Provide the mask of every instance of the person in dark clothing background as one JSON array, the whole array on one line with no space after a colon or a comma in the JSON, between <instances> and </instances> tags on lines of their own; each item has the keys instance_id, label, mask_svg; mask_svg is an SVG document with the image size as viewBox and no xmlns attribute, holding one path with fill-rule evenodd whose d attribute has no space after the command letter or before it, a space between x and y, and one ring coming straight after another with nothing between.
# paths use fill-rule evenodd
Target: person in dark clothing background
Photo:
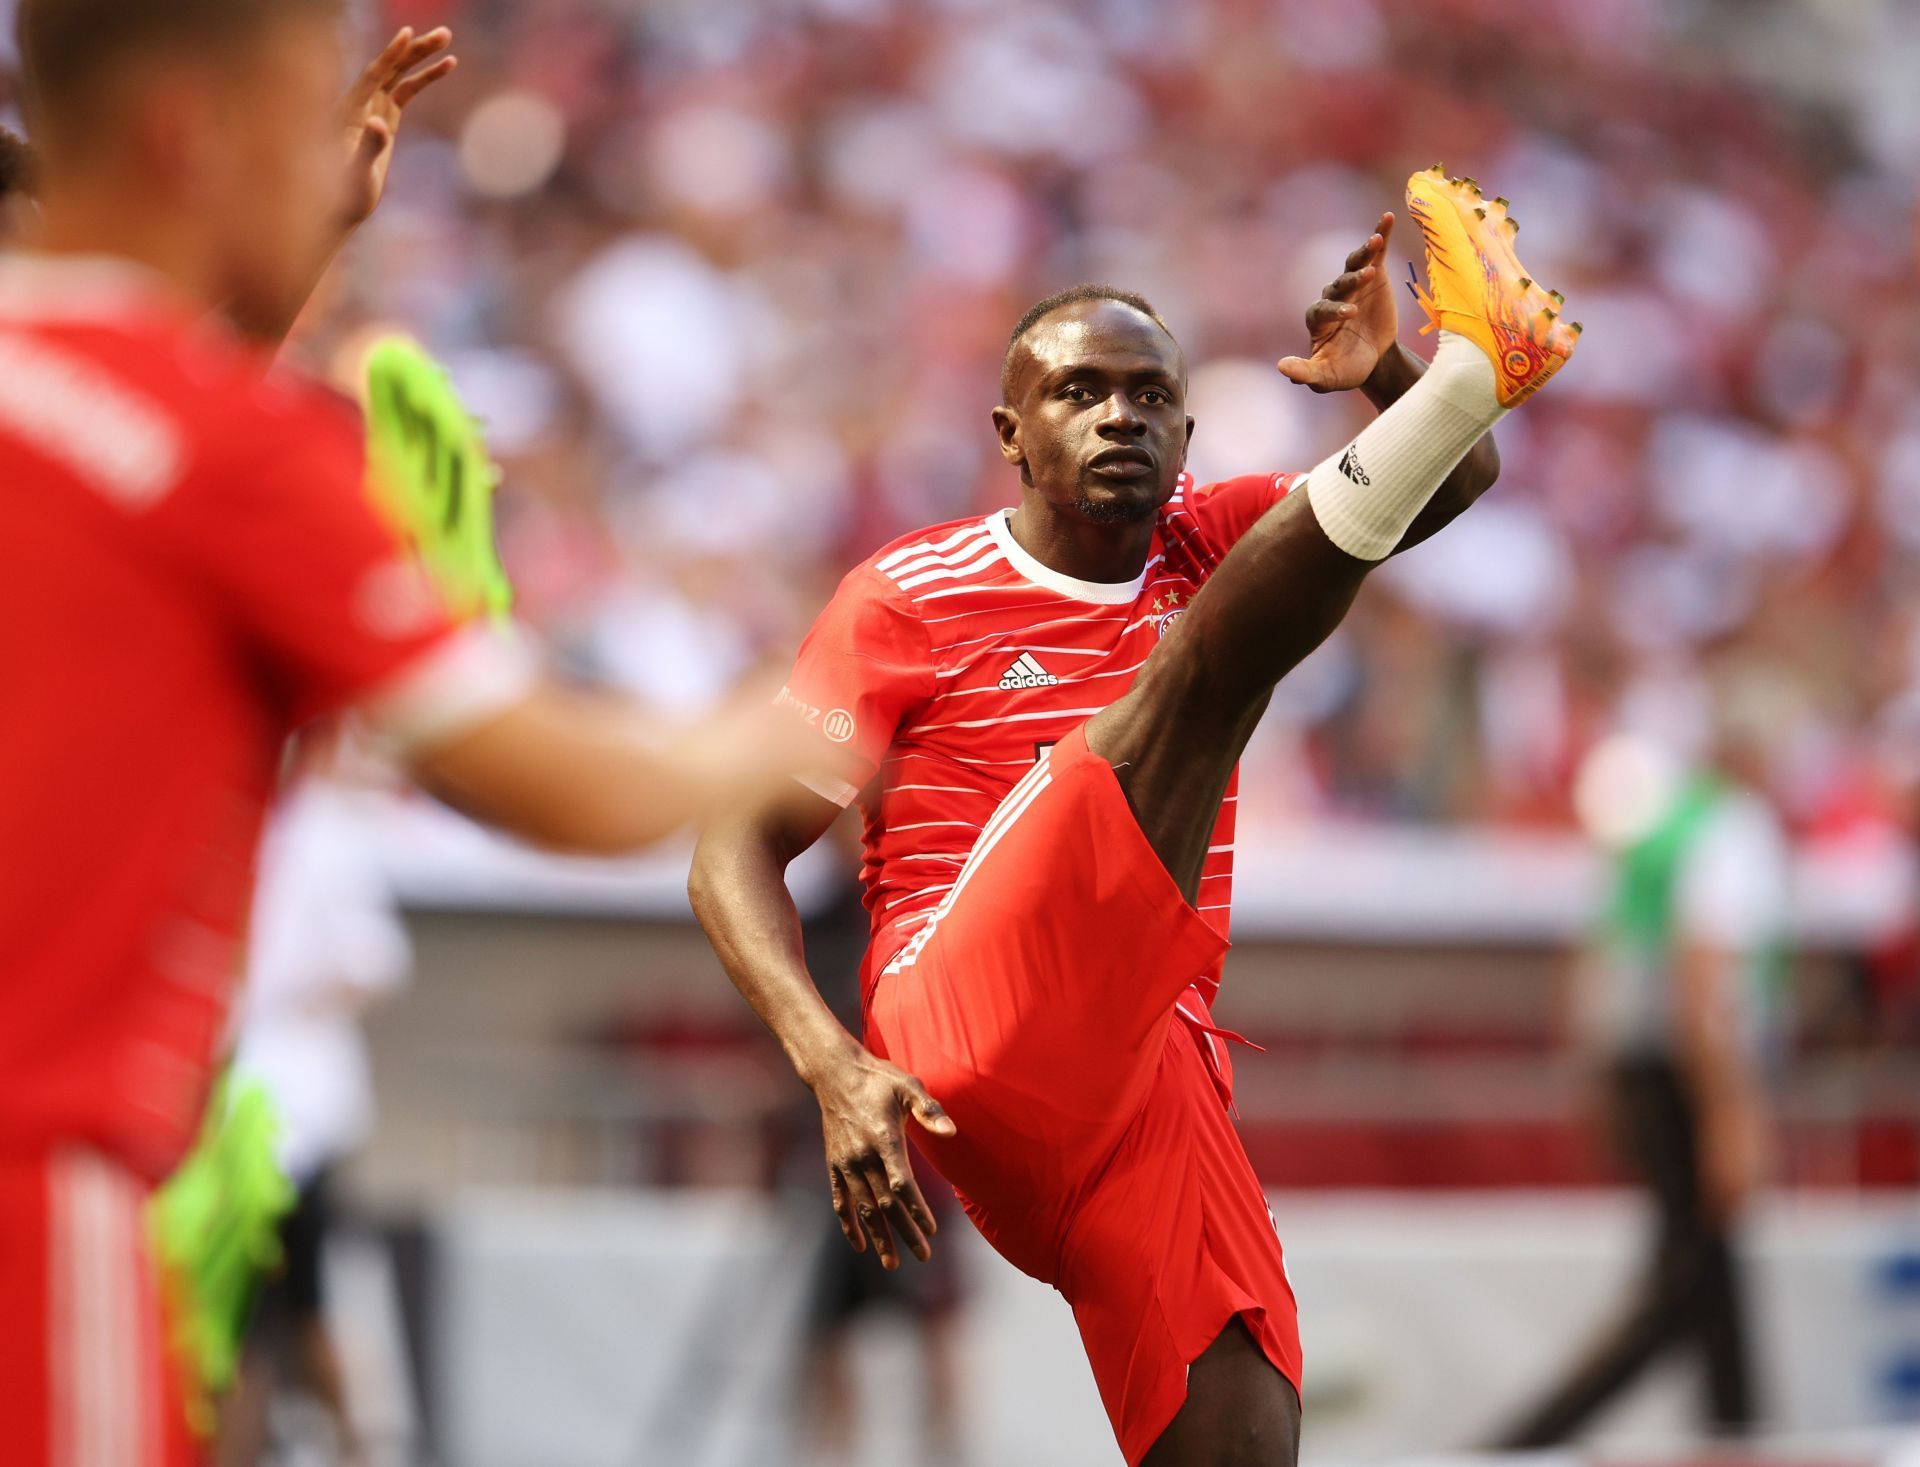
<instances>
[{"instance_id":1,"label":"person in dark clothing background","mask_svg":"<svg viewBox=\"0 0 1920 1467\"><path fill-rule=\"evenodd\" d=\"M1764 1176L1768 1130L1762 1078L1781 1023L1790 855L1780 820L1756 790L1764 743L1765 690L1724 680L1716 699L1714 748L1690 769L1643 744L1616 741L1590 765L1595 819L1618 850L1611 904L1579 972L1583 1029L1601 1069L1621 1158L1649 1193L1657 1218L1652 1256L1625 1312L1576 1367L1500 1435L1500 1447L1533 1450L1566 1441L1660 1358L1675 1350L1693 1351L1703 1363L1708 1426L1723 1435L1752 1429L1758 1414L1737 1242L1742 1212Z\"/></svg>"}]
</instances>

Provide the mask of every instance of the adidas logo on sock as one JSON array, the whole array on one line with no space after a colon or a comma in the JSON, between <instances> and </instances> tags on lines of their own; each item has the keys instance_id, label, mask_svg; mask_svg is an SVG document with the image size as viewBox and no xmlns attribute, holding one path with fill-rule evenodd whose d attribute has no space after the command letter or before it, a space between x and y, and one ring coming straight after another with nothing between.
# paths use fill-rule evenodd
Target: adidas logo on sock
<instances>
[{"instance_id":1,"label":"adidas logo on sock","mask_svg":"<svg viewBox=\"0 0 1920 1467\"><path fill-rule=\"evenodd\" d=\"M1370 486L1371 482L1370 478L1361 465L1357 455L1357 446L1351 445L1343 454L1338 464L1339 471L1353 482L1363 487Z\"/></svg>"},{"instance_id":2,"label":"adidas logo on sock","mask_svg":"<svg viewBox=\"0 0 1920 1467\"><path fill-rule=\"evenodd\" d=\"M1004 673L998 685L1002 689L1018 689L1057 685L1059 678L1044 669L1030 653L1023 653Z\"/></svg>"}]
</instances>

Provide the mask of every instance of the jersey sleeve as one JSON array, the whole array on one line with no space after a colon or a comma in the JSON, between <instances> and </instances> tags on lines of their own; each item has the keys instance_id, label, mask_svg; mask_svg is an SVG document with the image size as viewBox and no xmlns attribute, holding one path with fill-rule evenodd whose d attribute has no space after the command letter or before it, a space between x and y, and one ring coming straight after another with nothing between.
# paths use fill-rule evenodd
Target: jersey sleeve
<instances>
[{"instance_id":1,"label":"jersey sleeve","mask_svg":"<svg viewBox=\"0 0 1920 1467\"><path fill-rule=\"evenodd\" d=\"M496 643L494 652L454 629L428 579L373 508L365 490L363 451L356 414L315 390L262 389L286 398L270 411L249 400L228 436L209 449L179 491L156 514L156 526L197 583L210 589L273 696L297 723L362 704L402 744L423 742L494 710L526 688L524 659Z\"/></svg>"},{"instance_id":2,"label":"jersey sleeve","mask_svg":"<svg viewBox=\"0 0 1920 1467\"><path fill-rule=\"evenodd\" d=\"M1188 492L1187 504L1207 540L1222 552L1231 548L1264 513L1282 500L1305 475L1300 472L1242 476L1197 487Z\"/></svg>"},{"instance_id":3,"label":"jersey sleeve","mask_svg":"<svg viewBox=\"0 0 1920 1467\"><path fill-rule=\"evenodd\" d=\"M925 625L869 565L850 573L804 639L791 674L777 699L833 744L842 746L847 757L839 768L801 775L802 784L844 808L877 770L906 714L929 699L934 687L933 657Z\"/></svg>"}]
</instances>

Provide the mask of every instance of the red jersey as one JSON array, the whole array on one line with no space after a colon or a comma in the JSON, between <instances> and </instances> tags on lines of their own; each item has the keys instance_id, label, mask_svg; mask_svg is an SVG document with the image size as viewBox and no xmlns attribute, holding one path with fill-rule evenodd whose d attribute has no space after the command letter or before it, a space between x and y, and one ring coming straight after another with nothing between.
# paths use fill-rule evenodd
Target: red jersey
<instances>
[{"instance_id":1,"label":"red jersey","mask_svg":"<svg viewBox=\"0 0 1920 1467\"><path fill-rule=\"evenodd\" d=\"M1042 751L1123 694L1166 630L1240 536L1298 480L1296 475L1244 477L1198 488L1187 477L1159 513L1145 567L1134 580L1116 585L1080 581L1047 568L1019 546L1008 528L1009 509L924 530L889 544L847 576L803 643L782 700L800 709L829 739L847 746L866 785L809 779L810 786L843 806L858 798L865 816L864 879L873 932L867 974L876 973L931 915L958 875L989 816ZM1224 937L1229 927L1237 791L1231 782L1206 862L1197 906ZM1218 971L1195 976L1198 993L1209 1004L1218 987Z\"/></svg>"},{"instance_id":2,"label":"red jersey","mask_svg":"<svg viewBox=\"0 0 1920 1467\"><path fill-rule=\"evenodd\" d=\"M128 266L20 260L0 267L0 864L0 1148L21 1152L69 1141L101 1147L152 1178L169 1169L192 1137L224 1023L257 834L289 730L378 689L406 705L444 684L454 640L431 591L367 504L359 426L345 404L315 386L265 379L262 362L216 328L162 301Z\"/></svg>"}]
</instances>

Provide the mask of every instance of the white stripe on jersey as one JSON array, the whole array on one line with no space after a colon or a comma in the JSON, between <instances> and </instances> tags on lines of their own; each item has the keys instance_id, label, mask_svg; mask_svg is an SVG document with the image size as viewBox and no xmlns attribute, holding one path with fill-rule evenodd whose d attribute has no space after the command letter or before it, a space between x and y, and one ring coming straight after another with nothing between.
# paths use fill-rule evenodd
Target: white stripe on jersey
<instances>
[{"instance_id":1,"label":"white stripe on jersey","mask_svg":"<svg viewBox=\"0 0 1920 1467\"><path fill-rule=\"evenodd\" d=\"M883 913L909 901L941 894L952 889L953 882L942 885L920 888L902 894L883 904L881 909Z\"/></svg>"},{"instance_id":2,"label":"white stripe on jersey","mask_svg":"<svg viewBox=\"0 0 1920 1467\"><path fill-rule=\"evenodd\" d=\"M1061 627L1094 626L1122 620L1126 612L1063 616L1044 621L1010 627L977 637L948 643L935 649L937 655L989 641L1018 639L1034 651L1048 651L1083 656L1105 655L1105 651L1082 648L1054 647L1032 644L1026 638ZM1117 635L1124 637L1153 619L1157 613L1149 612L1125 624ZM963 613L958 619L975 613ZM1000 608L1003 615L1010 608Z\"/></svg>"},{"instance_id":3,"label":"white stripe on jersey","mask_svg":"<svg viewBox=\"0 0 1920 1467\"><path fill-rule=\"evenodd\" d=\"M1015 626L944 645L935 649L935 655L943 655L962 648L990 642L1010 644L1016 640L1035 651L1055 651L1078 656L1101 656L1112 649L1064 648L1037 646L1026 640L1032 636L1053 631L1059 628L1110 623L1121 619L1113 616L1082 617L1072 616L1026 625ZM1010 650L1010 646L984 648L979 656ZM946 670L936 676L950 675ZM1122 628L1121 635L1132 628Z\"/></svg>"},{"instance_id":4,"label":"white stripe on jersey","mask_svg":"<svg viewBox=\"0 0 1920 1467\"><path fill-rule=\"evenodd\" d=\"M898 583L905 584L907 579L925 572L952 568L980 555L984 551L993 547L991 539L983 534L967 541L948 553L923 555L894 567L886 573Z\"/></svg>"},{"instance_id":5,"label":"white stripe on jersey","mask_svg":"<svg viewBox=\"0 0 1920 1467\"><path fill-rule=\"evenodd\" d=\"M977 520L963 527L945 539L937 542L922 541L895 551L875 562L877 570L889 571L904 561L925 554L935 554L949 550L968 538L987 533L984 520Z\"/></svg>"},{"instance_id":6,"label":"white stripe on jersey","mask_svg":"<svg viewBox=\"0 0 1920 1467\"><path fill-rule=\"evenodd\" d=\"M1179 537L1179 549L1188 554L1203 571L1209 571L1219 563L1204 550L1204 545L1198 551L1193 548L1199 537L1199 528L1196 520L1190 530L1175 524L1173 515L1161 521L1164 532Z\"/></svg>"},{"instance_id":7,"label":"white stripe on jersey","mask_svg":"<svg viewBox=\"0 0 1920 1467\"><path fill-rule=\"evenodd\" d=\"M923 602L960 595L1010 591L1026 593L1034 589L1024 580L960 586L926 593L910 598L916 602Z\"/></svg>"},{"instance_id":8,"label":"white stripe on jersey","mask_svg":"<svg viewBox=\"0 0 1920 1467\"><path fill-rule=\"evenodd\" d=\"M1047 710L1029 713L1009 714L991 718L919 725L902 731L895 737L903 737L942 729L986 727L1007 723L1051 719L1085 718L1102 712L1108 704L1087 708ZM1021 761L978 761L983 762L1025 762Z\"/></svg>"},{"instance_id":9,"label":"white stripe on jersey","mask_svg":"<svg viewBox=\"0 0 1920 1467\"><path fill-rule=\"evenodd\" d=\"M905 751L897 754L889 753L888 760L895 763L910 758L920 758L936 763L949 762L984 767L997 767L1001 766L1026 768L1032 764L1032 755L1020 758L999 760L983 759L944 752L937 756L916 751Z\"/></svg>"},{"instance_id":10,"label":"white stripe on jersey","mask_svg":"<svg viewBox=\"0 0 1920 1467\"><path fill-rule=\"evenodd\" d=\"M996 608L996 614L1005 615L1018 611L1050 607L1058 609L1060 599L1056 597L1048 600L1023 603L1012 606L1003 606ZM948 616L938 617L921 616L923 624L932 625L951 620L961 620L980 615L979 611L965 611Z\"/></svg>"},{"instance_id":11,"label":"white stripe on jersey","mask_svg":"<svg viewBox=\"0 0 1920 1467\"><path fill-rule=\"evenodd\" d=\"M949 912L981 864L1021 815L1052 782L1051 757L1040 760L1014 788L990 821L951 889L913 938L887 966L886 973L894 974L914 965L943 917Z\"/></svg>"},{"instance_id":12,"label":"white stripe on jersey","mask_svg":"<svg viewBox=\"0 0 1920 1467\"><path fill-rule=\"evenodd\" d=\"M996 545L980 557L963 565L931 569L899 579L898 584L904 591L935 581L957 579L971 575L1005 559L1004 555Z\"/></svg>"}]
</instances>

